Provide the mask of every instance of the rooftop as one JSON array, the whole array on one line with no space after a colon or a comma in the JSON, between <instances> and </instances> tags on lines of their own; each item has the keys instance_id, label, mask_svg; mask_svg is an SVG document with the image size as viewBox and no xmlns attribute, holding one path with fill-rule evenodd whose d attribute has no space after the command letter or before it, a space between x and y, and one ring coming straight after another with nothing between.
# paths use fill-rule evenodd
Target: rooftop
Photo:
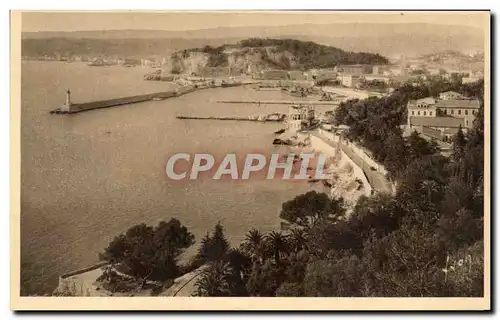
<instances>
[{"instance_id":1,"label":"rooftop","mask_svg":"<svg viewBox=\"0 0 500 320\"><path fill-rule=\"evenodd\" d=\"M463 95L459 93L454 91L445 91L447 92L443 92L439 95L449 94L458 95L462 96Z\"/></svg>"},{"instance_id":2,"label":"rooftop","mask_svg":"<svg viewBox=\"0 0 500 320\"><path fill-rule=\"evenodd\" d=\"M458 100L460 99L454 100L440 100L437 102L437 106L439 107L454 108L470 108L479 109L480 105L479 100L471 100L473 99L467 100Z\"/></svg>"},{"instance_id":3,"label":"rooftop","mask_svg":"<svg viewBox=\"0 0 500 320\"><path fill-rule=\"evenodd\" d=\"M479 109L480 105L479 100L469 99L459 99L441 100L437 100L431 97L421 99L417 100L411 100L407 103L409 107L416 106L420 104L426 104L426 105L444 108L468 108Z\"/></svg>"},{"instance_id":4,"label":"rooftop","mask_svg":"<svg viewBox=\"0 0 500 320\"><path fill-rule=\"evenodd\" d=\"M416 100L410 100L410 103L419 104L424 104L422 103L429 104L434 104L436 103L436 99L431 97L429 97L425 98Z\"/></svg>"},{"instance_id":5,"label":"rooftop","mask_svg":"<svg viewBox=\"0 0 500 320\"><path fill-rule=\"evenodd\" d=\"M457 128L464 125L464 119L460 118L450 117L410 117L410 124L418 126L436 127L447 128Z\"/></svg>"}]
</instances>

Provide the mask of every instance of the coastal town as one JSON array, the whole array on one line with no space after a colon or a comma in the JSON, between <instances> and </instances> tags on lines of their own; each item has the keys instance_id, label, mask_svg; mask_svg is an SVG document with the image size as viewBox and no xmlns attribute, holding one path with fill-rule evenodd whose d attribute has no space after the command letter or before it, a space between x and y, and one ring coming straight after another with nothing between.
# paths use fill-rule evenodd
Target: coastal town
<instances>
[{"instance_id":1,"label":"coastal town","mask_svg":"<svg viewBox=\"0 0 500 320\"><path fill-rule=\"evenodd\" d=\"M484 155L490 125L488 95L489 60L483 46L483 30L466 26L400 22L388 24L352 22L296 25L293 18L282 28L252 26L251 36L246 28L174 30L126 30L25 32L22 37L23 174L22 179L21 296L86 297L286 297L482 297L484 292L485 190L488 180ZM384 19L408 19L402 14Z\"/></svg>"},{"instance_id":2,"label":"coastal town","mask_svg":"<svg viewBox=\"0 0 500 320\"><path fill-rule=\"evenodd\" d=\"M171 98L202 89L238 86L244 86L251 90L277 90L289 94L291 100L257 101L219 101L219 103L235 103L267 105L288 105L288 114L273 113L240 118L230 117L213 117L177 116L181 120L275 121L285 123L285 127L277 131L273 144L282 144L300 152L320 152L329 156L328 179L322 180L310 179L310 183L322 183L329 188L328 196L334 198L343 197L349 215L360 198L378 195L396 195L397 182L388 178L388 172L383 163L378 161L370 150L358 143L350 140L344 133L350 129L348 125L338 125L332 116L339 105L362 99L382 99L390 95L395 89L388 86L395 79L413 87L435 80L426 72L410 76L405 66L386 67L367 65L343 65L330 69L311 70L306 72L279 70L263 70L257 75L238 75L223 77L204 77L193 75L183 75L167 74L160 70L144 75L146 81L166 81L174 83L180 88L161 98L153 95L142 101ZM404 138L416 133L422 138L437 144L442 155L449 158L453 152L453 138L460 130L465 134L472 129L480 107L479 99L452 91L445 91L434 97L428 97L408 101L406 106L407 122L400 125ZM95 266L61 275L56 293L86 296L148 296L152 294L163 296L190 296L195 293L195 284L208 266L203 265L159 288L155 281L137 284L135 278L125 275L108 263L100 263ZM470 83L470 77L483 77L481 72L457 74L440 72L434 75L445 81L453 79L459 85ZM104 279L109 279L110 274L123 280L131 289L116 292L107 290ZM331 110L321 113L315 111L315 105L329 105ZM287 223L282 223L282 231L286 233L291 226ZM377 88L363 86L375 80ZM65 105L70 111L72 104L68 96ZM128 103L123 101L116 105Z\"/></svg>"}]
</instances>

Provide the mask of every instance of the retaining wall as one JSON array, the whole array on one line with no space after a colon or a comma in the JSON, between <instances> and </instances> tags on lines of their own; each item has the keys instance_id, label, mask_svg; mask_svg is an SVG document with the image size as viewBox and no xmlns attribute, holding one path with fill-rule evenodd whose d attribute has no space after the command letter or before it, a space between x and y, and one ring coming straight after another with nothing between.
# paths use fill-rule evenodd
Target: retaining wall
<instances>
[{"instance_id":1,"label":"retaining wall","mask_svg":"<svg viewBox=\"0 0 500 320\"><path fill-rule=\"evenodd\" d=\"M368 180L362 168L361 168L342 150L331 145L335 142L328 143L321 138L314 135L310 135L310 139L312 148L323 153L329 157L334 157L339 151L341 155L341 159L345 159L352 166L355 177L359 179L363 183L365 194L368 196L372 194L373 187Z\"/></svg>"}]
</instances>

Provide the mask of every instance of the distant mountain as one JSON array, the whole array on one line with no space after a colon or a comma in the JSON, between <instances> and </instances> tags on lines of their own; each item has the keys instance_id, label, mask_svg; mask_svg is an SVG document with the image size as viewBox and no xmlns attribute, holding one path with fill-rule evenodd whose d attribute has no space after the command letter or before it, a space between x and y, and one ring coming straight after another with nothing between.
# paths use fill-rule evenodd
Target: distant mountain
<instances>
[{"instance_id":1,"label":"distant mountain","mask_svg":"<svg viewBox=\"0 0 500 320\"><path fill-rule=\"evenodd\" d=\"M61 32L26 32L22 34L22 39L39 39L56 38L79 39L87 38L112 40L135 39L170 39L174 50L191 45L186 41L190 40L197 43L202 40L208 43L215 44L234 43L239 40L253 37L292 38L311 41L340 48L344 50L377 52L386 55L404 54L409 55L419 55L438 51L451 50L465 51L469 50L484 51L484 35L481 29L468 27L417 23L333 23L331 24L303 24L267 27L263 26L247 27L227 27L182 31L143 30L116 30Z\"/></svg>"}]
</instances>

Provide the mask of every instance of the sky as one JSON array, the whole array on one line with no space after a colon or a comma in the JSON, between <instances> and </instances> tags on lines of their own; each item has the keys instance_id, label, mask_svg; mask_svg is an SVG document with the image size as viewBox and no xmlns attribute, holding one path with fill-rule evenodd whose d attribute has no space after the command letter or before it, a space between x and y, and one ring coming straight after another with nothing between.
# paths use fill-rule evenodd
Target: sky
<instances>
[{"instance_id":1,"label":"sky","mask_svg":"<svg viewBox=\"0 0 500 320\"><path fill-rule=\"evenodd\" d=\"M461 25L481 28L485 12L370 12L366 13L352 12L299 12L286 12L282 11L266 12L168 12L125 11L119 12L76 12L22 12L22 31L26 32L39 31L60 31L103 30L140 29L179 31L184 30L206 29L222 27L269 26L274 26L309 23L319 24L356 22L365 23L432 23L448 25Z\"/></svg>"}]
</instances>

